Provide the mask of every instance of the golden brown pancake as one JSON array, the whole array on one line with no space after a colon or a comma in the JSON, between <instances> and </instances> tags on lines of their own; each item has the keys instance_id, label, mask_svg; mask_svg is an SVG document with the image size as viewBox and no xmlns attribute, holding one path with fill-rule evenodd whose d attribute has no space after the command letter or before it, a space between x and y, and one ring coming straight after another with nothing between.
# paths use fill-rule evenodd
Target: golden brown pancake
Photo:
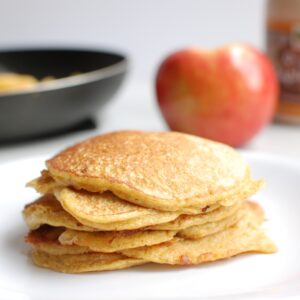
<instances>
[{"instance_id":1,"label":"golden brown pancake","mask_svg":"<svg viewBox=\"0 0 300 300\"><path fill-rule=\"evenodd\" d=\"M155 209L169 211L177 211L195 214L200 213L202 208L207 205L216 204L228 206L255 193L261 187L261 182L251 180L249 167L235 150L222 144L185 134L173 132L158 132L120 131L92 138L69 148L47 161L47 167L51 175L60 185L69 186L93 192L101 193L109 190L120 198L138 205Z\"/></svg>"},{"instance_id":2,"label":"golden brown pancake","mask_svg":"<svg viewBox=\"0 0 300 300\"><path fill-rule=\"evenodd\" d=\"M123 255L118 254L106 253L89 253L74 255L55 255L49 254L43 251L33 250L31 254L32 259L35 264L41 267L51 269L55 271L67 273L78 273L100 271L104 271L122 269L127 268L138 265L144 264L147 262L139 259L129 258Z\"/></svg>"},{"instance_id":3,"label":"golden brown pancake","mask_svg":"<svg viewBox=\"0 0 300 300\"><path fill-rule=\"evenodd\" d=\"M50 193L54 192L66 211L67 211L82 223L90 227L98 228L100 230L129 230L151 225L167 222L178 217L179 213L173 212L166 212L140 207L131 203L122 200L110 192L106 192L101 194L82 191L78 191L67 188L62 188L58 186L52 178L48 176L46 171L42 176L30 182L26 185L34 188L39 192L46 193ZM210 208L214 209L215 207Z\"/></svg>"},{"instance_id":4,"label":"golden brown pancake","mask_svg":"<svg viewBox=\"0 0 300 300\"><path fill-rule=\"evenodd\" d=\"M45 194L35 201L25 206L23 213L25 221L30 230L36 229L43 225L47 224L56 227L63 227L79 231L86 231L90 232L97 231L111 231L134 230L139 228L143 228L144 220L135 219L125 222L118 222L106 224L102 224L99 229L83 225L71 215L63 209L61 205L52 194ZM178 230L193 226L194 225L199 225L211 222L217 222L220 220L230 216L240 207L240 203L239 203L232 207L222 207L213 211L197 215L182 215L173 221L147 227L147 229L154 230Z\"/></svg>"},{"instance_id":5,"label":"golden brown pancake","mask_svg":"<svg viewBox=\"0 0 300 300\"><path fill-rule=\"evenodd\" d=\"M235 214L244 202L245 201L240 201L231 206L222 206L216 209L212 210L213 211L208 210L200 214L194 215L188 215L184 214L180 216L174 220L166 223L149 226L148 229L155 230L182 230L186 228L198 225L202 225L208 223L218 222Z\"/></svg>"},{"instance_id":6,"label":"golden brown pancake","mask_svg":"<svg viewBox=\"0 0 300 300\"><path fill-rule=\"evenodd\" d=\"M32 246L31 256L35 264L39 266L52 269L57 271L69 273L74 273L120 269L145 263L143 260L129 258L121 254L113 253L94 253L89 248L75 245L61 245L58 240L58 237L64 232L64 228L56 228L49 226L43 226L38 229L29 233L25 240Z\"/></svg>"},{"instance_id":7,"label":"golden brown pancake","mask_svg":"<svg viewBox=\"0 0 300 300\"><path fill-rule=\"evenodd\" d=\"M95 228L101 229L103 224L109 224L119 222L128 222L131 220L138 220L141 227L150 226L148 225L163 223L176 219L180 214L176 212L165 212L138 206L122 200L120 199L110 192L98 193L94 193L82 191L78 191L68 188L56 189L54 193L57 199L61 204L64 209L83 224Z\"/></svg>"},{"instance_id":8,"label":"golden brown pancake","mask_svg":"<svg viewBox=\"0 0 300 300\"><path fill-rule=\"evenodd\" d=\"M199 225L195 225L184 229L179 231L177 234L177 236L187 239L199 240L200 239L204 237L224 230L230 227L231 227L239 221L246 213L249 208L249 203L245 202L241 208L240 208L233 214L220 220L212 222L207 222Z\"/></svg>"},{"instance_id":9,"label":"golden brown pancake","mask_svg":"<svg viewBox=\"0 0 300 300\"><path fill-rule=\"evenodd\" d=\"M177 231L147 231L139 230L131 231L109 232L83 232L71 230L65 230L59 237L59 242L64 245L75 245L88 248L92 251L97 252L103 252L108 253L120 251L125 249L129 249L144 246L148 246L158 244L172 239L175 235Z\"/></svg>"},{"instance_id":10,"label":"golden brown pancake","mask_svg":"<svg viewBox=\"0 0 300 300\"><path fill-rule=\"evenodd\" d=\"M77 254L93 252L89 248L85 247L81 247L76 245L61 245L58 240L58 237L64 232L64 228L57 228L45 225L36 230L29 232L25 240L36 250L46 252L53 255Z\"/></svg>"},{"instance_id":11,"label":"golden brown pancake","mask_svg":"<svg viewBox=\"0 0 300 300\"><path fill-rule=\"evenodd\" d=\"M155 223L155 218L145 220L142 218L136 218L131 220L120 222L116 222L101 224L96 224L97 228L92 228L94 227L84 225L63 209L61 205L52 194L46 194L41 197L35 201L25 206L23 213L24 218L27 225L29 229L33 230L38 228L42 225L47 224L56 227L63 227L75 230L84 231L110 231L133 230L144 227L146 223L147 224ZM93 222L89 223L89 224L93 225Z\"/></svg>"},{"instance_id":12,"label":"golden brown pancake","mask_svg":"<svg viewBox=\"0 0 300 300\"><path fill-rule=\"evenodd\" d=\"M213 261L230 257L247 252L252 252L271 253L276 251L276 247L274 244L259 227L260 224L263 220L263 212L257 203L251 203L245 216L235 225L225 230L215 234L207 236L198 240L188 240L181 238L174 238L173 240L157 245L126 250L121 252L130 257L142 259L153 262L165 264L176 264L180 265L199 264L206 262Z\"/></svg>"},{"instance_id":13,"label":"golden brown pancake","mask_svg":"<svg viewBox=\"0 0 300 300\"><path fill-rule=\"evenodd\" d=\"M27 187L31 187L35 189L38 193L45 194L53 194L54 190L60 187L60 185L52 178L47 170L42 170L41 172L41 176L32 180L26 184Z\"/></svg>"},{"instance_id":14,"label":"golden brown pancake","mask_svg":"<svg viewBox=\"0 0 300 300\"><path fill-rule=\"evenodd\" d=\"M65 227L71 229L85 231L94 231L98 229L85 226L80 223L73 217L68 213L64 211L61 205L52 194L47 194L42 196L33 202L25 206L23 212L23 216L26 223L30 230L36 229L43 225L47 224L56 227Z\"/></svg>"},{"instance_id":15,"label":"golden brown pancake","mask_svg":"<svg viewBox=\"0 0 300 300\"><path fill-rule=\"evenodd\" d=\"M73 189L60 187L46 172L42 172L42 176L26 184L34 188L39 192L46 193L54 193L64 209L74 217L81 223L89 227L97 228L100 230L129 230L147 226L154 224L164 223L173 220L179 216L179 213L175 212L167 212L141 207L121 199L110 192L98 193L94 193L83 191L77 191ZM206 210L215 209L213 205L211 208L205 208ZM119 224L122 228L117 228ZM107 224L109 228L105 228Z\"/></svg>"}]
</instances>

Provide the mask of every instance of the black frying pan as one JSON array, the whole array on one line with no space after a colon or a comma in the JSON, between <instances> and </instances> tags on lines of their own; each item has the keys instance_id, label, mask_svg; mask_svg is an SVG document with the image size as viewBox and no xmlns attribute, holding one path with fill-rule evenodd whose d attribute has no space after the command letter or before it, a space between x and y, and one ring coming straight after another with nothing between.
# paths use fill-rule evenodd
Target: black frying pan
<instances>
[{"instance_id":1,"label":"black frying pan","mask_svg":"<svg viewBox=\"0 0 300 300\"><path fill-rule=\"evenodd\" d=\"M39 84L33 89L4 94L0 94L0 142L9 141L42 135L70 127L82 121L95 114L113 95L119 87L124 77L127 67L127 61L125 57L119 54L106 52L74 49L27 49L25 50L0 51L0 72L10 72L34 75L38 80L52 75L56 80Z\"/></svg>"}]
</instances>

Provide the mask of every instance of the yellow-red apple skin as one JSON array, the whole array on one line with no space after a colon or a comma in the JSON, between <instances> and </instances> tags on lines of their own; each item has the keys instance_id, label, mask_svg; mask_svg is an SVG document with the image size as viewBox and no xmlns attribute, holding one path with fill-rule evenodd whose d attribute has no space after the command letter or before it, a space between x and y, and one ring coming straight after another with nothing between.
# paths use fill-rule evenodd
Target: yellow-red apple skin
<instances>
[{"instance_id":1,"label":"yellow-red apple skin","mask_svg":"<svg viewBox=\"0 0 300 300\"><path fill-rule=\"evenodd\" d=\"M247 142L272 119L276 108L278 92L278 83L274 69L268 57L253 47L242 44L235 44L209 51L195 48L184 49L168 56L159 67L156 77L156 93L159 106L163 115L171 130L179 131L197 135L234 146L240 146Z\"/></svg>"}]
</instances>

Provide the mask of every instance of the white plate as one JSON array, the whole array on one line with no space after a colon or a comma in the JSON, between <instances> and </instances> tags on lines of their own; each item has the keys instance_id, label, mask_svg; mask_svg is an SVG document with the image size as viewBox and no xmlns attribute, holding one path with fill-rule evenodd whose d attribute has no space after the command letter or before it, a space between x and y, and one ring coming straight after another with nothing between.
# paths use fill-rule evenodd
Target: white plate
<instances>
[{"instance_id":1,"label":"white plate","mask_svg":"<svg viewBox=\"0 0 300 300\"><path fill-rule=\"evenodd\" d=\"M219 262L192 267L170 267L151 264L120 271L74 275L56 273L52 271L35 267L26 256L27 248L23 241L26 229L21 216L21 211L25 203L32 201L36 195L34 191L23 186L26 182L39 174L44 165L45 158L37 158L0 165L1 198L0 203L0 299L68 299L72 300L105 299L208 299L256 299L291 298L300 299L300 242L299 238L300 222L300 164L294 161L265 155L245 154L253 169L255 177L264 177L267 182L266 188L254 197L265 209L268 220L265 226L267 231L277 244L279 249L278 253L269 255L255 254L245 255Z\"/></svg>"}]
</instances>

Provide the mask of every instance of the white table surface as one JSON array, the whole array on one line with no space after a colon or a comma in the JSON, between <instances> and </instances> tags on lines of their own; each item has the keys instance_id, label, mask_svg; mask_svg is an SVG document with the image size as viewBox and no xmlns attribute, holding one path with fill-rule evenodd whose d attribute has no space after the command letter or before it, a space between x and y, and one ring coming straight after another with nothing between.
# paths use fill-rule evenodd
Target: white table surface
<instances>
[{"instance_id":1,"label":"white table surface","mask_svg":"<svg viewBox=\"0 0 300 300\"><path fill-rule=\"evenodd\" d=\"M122 129L161 130L166 130L167 127L162 118L156 104L152 81L139 82L128 79L115 97L100 114L95 116L98 126L96 129L86 130L45 139L11 145L0 145L0 163L8 162L19 159L35 156L55 153L69 145L73 144L90 136L110 131ZM263 130L249 143L242 148L244 149L259 152L281 155L300 160L300 126L295 126L279 124L271 124Z\"/></svg>"}]
</instances>

